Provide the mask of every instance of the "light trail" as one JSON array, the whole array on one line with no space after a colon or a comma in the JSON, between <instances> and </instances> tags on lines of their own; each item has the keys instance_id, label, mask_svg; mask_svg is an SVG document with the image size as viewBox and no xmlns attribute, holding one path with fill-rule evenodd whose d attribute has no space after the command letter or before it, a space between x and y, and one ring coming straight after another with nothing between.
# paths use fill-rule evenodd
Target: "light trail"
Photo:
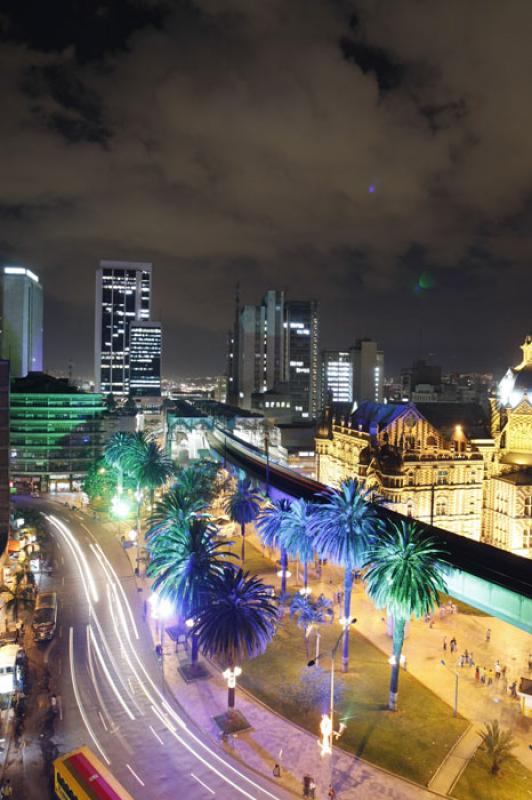
<instances>
[{"instance_id":1,"label":"light trail","mask_svg":"<svg viewBox=\"0 0 532 800\"><path fill-rule=\"evenodd\" d=\"M213 795L215 794L215 791L212 789L193 773L190 773L191 777L195 779L200 785Z\"/></svg>"},{"instance_id":2,"label":"light trail","mask_svg":"<svg viewBox=\"0 0 532 800\"><path fill-rule=\"evenodd\" d=\"M151 731L154 736L160 743L160 744L164 746L165 744L163 740L156 732L152 726L150 725L149 727Z\"/></svg>"},{"instance_id":3,"label":"light trail","mask_svg":"<svg viewBox=\"0 0 532 800\"><path fill-rule=\"evenodd\" d=\"M102 669L107 680L116 698L130 719L135 721L135 717L122 697L109 671L102 654L93 630L92 625L88 624L87 629Z\"/></svg>"},{"instance_id":4,"label":"light trail","mask_svg":"<svg viewBox=\"0 0 532 800\"><path fill-rule=\"evenodd\" d=\"M80 714L90 736L101 755L109 766L111 762L95 734L89 721L81 701L75 673L74 664L73 639L73 628L69 627L69 651L71 674L71 679L75 698Z\"/></svg>"},{"instance_id":5,"label":"light trail","mask_svg":"<svg viewBox=\"0 0 532 800\"><path fill-rule=\"evenodd\" d=\"M103 559L106 566L114 578L115 583L118 587L124 601L136 639L139 640L140 638L132 610L128 601L124 590L122 584L110 562L100 545L98 544L90 546L94 549L98 551Z\"/></svg>"},{"instance_id":6,"label":"light trail","mask_svg":"<svg viewBox=\"0 0 532 800\"><path fill-rule=\"evenodd\" d=\"M126 766L130 772L142 787L146 785L128 763L126 763Z\"/></svg>"}]
</instances>

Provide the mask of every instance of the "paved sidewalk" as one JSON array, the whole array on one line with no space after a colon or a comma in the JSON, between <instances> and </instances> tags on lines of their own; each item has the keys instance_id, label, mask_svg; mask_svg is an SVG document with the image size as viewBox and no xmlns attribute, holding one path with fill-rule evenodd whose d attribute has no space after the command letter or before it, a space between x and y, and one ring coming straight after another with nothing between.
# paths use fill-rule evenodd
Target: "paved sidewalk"
<instances>
[{"instance_id":1,"label":"paved sidewalk","mask_svg":"<svg viewBox=\"0 0 532 800\"><path fill-rule=\"evenodd\" d=\"M450 794L465 769L477 750L481 743L476 726L470 725L454 746L440 766L429 783L430 789L441 794Z\"/></svg>"}]
</instances>

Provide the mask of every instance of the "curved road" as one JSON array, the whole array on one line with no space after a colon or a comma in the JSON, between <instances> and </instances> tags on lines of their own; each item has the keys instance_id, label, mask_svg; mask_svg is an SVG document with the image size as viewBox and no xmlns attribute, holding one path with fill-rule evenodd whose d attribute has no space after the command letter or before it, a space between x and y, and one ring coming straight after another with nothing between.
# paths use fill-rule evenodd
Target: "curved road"
<instances>
[{"instance_id":1,"label":"curved road","mask_svg":"<svg viewBox=\"0 0 532 800\"><path fill-rule=\"evenodd\" d=\"M291 795L250 770L246 771L208 740L172 698L165 697L161 689L161 669L154 652L151 637L141 618L142 596L138 594L128 558L114 536L83 514L69 511L58 502L17 498L20 505L31 505L43 513L58 549L52 578L47 587L59 592L58 632L43 656L50 669L51 689L59 696L61 717L57 724L55 738L61 753L85 743L93 749L135 799L156 797L161 800L174 800L177 794L186 794L187 800L207 800L214 797L226 800L288 800ZM42 797L42 787L34 782L42 766L26 757L24 796L31 800Z\"/></svg>"}]
</instances>

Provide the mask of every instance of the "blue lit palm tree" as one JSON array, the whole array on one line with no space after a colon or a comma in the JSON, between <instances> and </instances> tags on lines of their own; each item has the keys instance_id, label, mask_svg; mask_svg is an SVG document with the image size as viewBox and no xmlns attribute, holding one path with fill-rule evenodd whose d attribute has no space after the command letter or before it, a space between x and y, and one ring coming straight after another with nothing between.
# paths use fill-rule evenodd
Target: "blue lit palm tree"
<instances>
[{"instance_id":1,"label":"blue lit palm tree","mask_svg":"<svg viewBox=\"0 0 532 800\"><path fill-rule=\"evenodd\" d=\"M241 528L242 545L241 550L241 560L243 565L245 559L245 529L247 524L256 520L260 512L262 499L262 496L258 490L253 487L249 479L243 478L239 478L234 490L226 500L225 509L231 520L239 524Z\"/></svg>"},{"instance_id":2,"label":"blue lit palm tree","mask_svg":"<svg viewBox=\"0 0 532 800\"><path fill-rule=\"evenodd\" d=\"M286 548L283 544L284 536L284 530L290 513L291 505L290 501L283 499L270 502L268 506L261 511L257 520L257 528L263 543L266 547L280 549L282 579L281 580L281 598L286 594L286 575L288 564L288 560Z\"/></svg>"},{"instance_id":3,"label":"blue lit palm tree","mask_svg":"<svg viewBox=\"0 0 532 800\"><path fill-rule=\"evenodd\" d=\"M304 632L305 645L308 662L310 657L309 652L309 638L311 630L315 627L317 631L316 661L319 656L319 627L326 622L331 622L334 616L334 612L332 606L332 602L322 595L314 600L305 595L297 594L294 595L290 604L290 618L296 617L298 626L302 628Z\"/></svg>"},{"instance_id":4,"label":"blue lit palm tree","mask_svg":"<svg viewBox=\"0 0 532 800\"><path fill-rule=\"evenodd\" d=\"M174 522L172 513L165 527L157 526L147 533L148 547L151 558L147 571L147 575L154 578L152 588L161 597L169 600L183 620L194 619L204 606L210 597L214 578L221 576L228 559L234 558L234 554L225 548L228 544L216 538L216 531L205 519L191 517L185 522ZM192 630L192 648L191 655L192 665L196 664L198 657L198 639Z\"/></svg>"},{"instance_id":5,"label":"blue lit palm tree","mask_svg":"<svg viewBox=\"0 0 532 800\"><path fill-rule=\"evenodd\" d=\"M289 556L293 558L297 558L303 563L304 575L304 588L307 589L308 583L308 565L315 557L314 532L311 522L315 507L303 499L293 500L283 531L283 543Z\"/></svg>"},{"instance_id":6,"label":"blue lit palm tree","mask_svg":"<svg viewBox=\"0 0 532 800\"><path fill-rule=\"evenodd\" d=\"M419 618L430 613L439 603L439 592L446 592L446 585L444 577L445 566L442 560L444 554L433 537L424 535L415 523L406 520L398 523L389 522L378 537L371 542L367 551L364 565L368 568L365 575L367 592L379 608L386 607L394 622L393 639L393 655L389 699L389 709L393 711L397 709L399 670L406 623L413 615Z\"/></svg>"},{"instance_id":7,"label":"blue lit palm tree","mask_svg":"<svg viewBox=\"0 0 532 800\"><path fill-rule=\"evenodd\" d=\"M263 653L274 635L278 612L272 596L273 588L262 583L260 579L230 565L225 565L222 574L213 577L210 600L199 612L193 629L198 638L201 650L208 656L220 659L224 665L232 669L241 664L244 659L252 658ZM230 712L234 707L234 687L230 687L228 693L228 705Z\"/></svg>"},{"instance_id":8,"label":"blue lit palm tree","mask_svg":"<svg viewBox=\"0 0 532 800\"><path fill-rule=\"evenodd\" d=\"M376 515L374 507L368 502L368 493L354 480L350 479L343 482L339 489L330 489L320 495L326 502L318 507L312 519L312 526L315 532L314 545L321 558L327 558L344 569L344 618L347 622L351 617L351 599L353 580L353 570L361 567L365 560L366 552L376 528ZM349 625L346 624L343 645L342 670L347 672L349 663Z\"/></svg>"}]
</instances>

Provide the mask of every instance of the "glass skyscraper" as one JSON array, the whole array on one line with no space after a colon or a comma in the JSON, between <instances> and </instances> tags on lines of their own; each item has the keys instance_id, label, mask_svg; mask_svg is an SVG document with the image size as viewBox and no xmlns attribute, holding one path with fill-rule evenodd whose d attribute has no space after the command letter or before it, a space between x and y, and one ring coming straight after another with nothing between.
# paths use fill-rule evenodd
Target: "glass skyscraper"
<instances>
[{"instance_id":1,"label":"glass skyscraper","mask_svg":"<svg viewBox=\"0 0 532 800\"><path fill-rule=\"evenodd\" d=\"M161 395L161 363L162 337L161 324L157 322L132 322L130 326L129 347L129 388L132 395L136 397L146 396L157 397Z\"/></svg>"},{"instance_id":2,"label":"glass skyscraper","mask_svg":"<svg viewBox=\"0 0 532 800\"><path fill-rule=\"evenodd\" d=\"M43 292L38 276L29 269L19 266L7 266L3 268L2 283L2 345L1 350L2 358L10 361L11 378L24 377L31 371L43 371Z\"/></svg>"},{"instance_id":3,"label":"glass skyscraper","mask_svg":"<svg viewBox=\"0 0 532 800\"><path fill-rule=\"evenodd\" d=\"M101 261L96 276L95 352L95 389L105 394L112 394L122 397L128 395L130 386L130 325L134 322L149 321L151 306L151 281L152 265L147 263L112 261Z\"/></svg>"}]
</instances>

